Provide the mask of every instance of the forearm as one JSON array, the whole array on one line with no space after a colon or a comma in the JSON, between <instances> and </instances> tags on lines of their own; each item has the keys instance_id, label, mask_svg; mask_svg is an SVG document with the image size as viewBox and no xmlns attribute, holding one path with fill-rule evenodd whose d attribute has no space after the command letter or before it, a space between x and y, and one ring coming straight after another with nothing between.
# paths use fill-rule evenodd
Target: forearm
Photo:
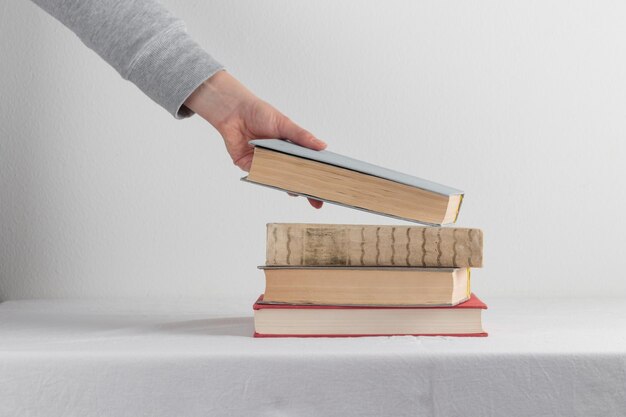
<instances>
[{"instance_id":1,"label":"forearm","mask_svg":"<svg viewBox=\"0 0 626 417\"><path fill-rule=\"evenodd\" d=\"M132 82L151 98L172 114L180 118L193 114L183 103L203 82L224 67L207 53L187 34L183 21L172 15L168 10L155 0L32 0L60 21L76 34L83 42L117 70L122 77Z\"/></svg>"},{"instance_id":2,"label":"forearm","mask_svg":"<svg viewBox=\"0 0 626 417\"><path fill-rule=\"evenodd\" d=\"M231 120L238 118L240 113L245 110L244 107L249 105L259 99L242 84L227 72L222 72L203 82L188 98L185 102L186 107L193 111L213 125L218 131L222 132Z\"/></svg>"}]
</instances>

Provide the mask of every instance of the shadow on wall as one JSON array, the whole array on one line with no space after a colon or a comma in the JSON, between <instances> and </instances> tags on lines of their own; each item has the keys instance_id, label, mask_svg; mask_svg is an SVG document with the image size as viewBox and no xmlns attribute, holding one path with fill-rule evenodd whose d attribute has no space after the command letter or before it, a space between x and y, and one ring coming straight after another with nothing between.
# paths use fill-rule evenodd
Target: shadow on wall
<instances>
[{"instance_id":1,"label":"shadow on wall","mask_svg":"<svg viewBox=\"0 0 626 417\"><path fill-rule=\"evenodd\" d=\"M54 267L53 253L42 249L55 243L56 235L50 230L55 214L51 209L55 204L53 190L58 189L49 175L50 157L52 149L60 145L52 139L60 128L60 121L54 118L55 112L45 111L47 107L60 105L49 98L62 96L59 83L55 77L59 72L50 70L46 65L54 61L59 49L41 26L56 22L45 22L45 14L34 12L36 6L30 2L19 2L5 8L0 20L4 42L0 42L0 54L3 58L1 67L3 75L0 79L0 181L0 300L8 299L19 279L20 285L40 286L41 294L56 283L47 281L41 272Z\"/></svg>"}]
</instances>

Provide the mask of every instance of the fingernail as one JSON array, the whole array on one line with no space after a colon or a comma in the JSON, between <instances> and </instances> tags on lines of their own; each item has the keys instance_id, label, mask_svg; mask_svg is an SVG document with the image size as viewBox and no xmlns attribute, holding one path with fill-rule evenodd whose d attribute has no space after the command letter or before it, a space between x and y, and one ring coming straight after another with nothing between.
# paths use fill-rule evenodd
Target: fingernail
<instances>
[{"instance_id":1,"label":"fingernail","mask_svg":"<svg viewBox=\"0 0 626 417\"><path fill-rule=\"evenodd\" d=\"M327 146L327 143L321 140L316 138L316 139L313 140L318 144L323 146Z\"/></svg>"}]
</instances>

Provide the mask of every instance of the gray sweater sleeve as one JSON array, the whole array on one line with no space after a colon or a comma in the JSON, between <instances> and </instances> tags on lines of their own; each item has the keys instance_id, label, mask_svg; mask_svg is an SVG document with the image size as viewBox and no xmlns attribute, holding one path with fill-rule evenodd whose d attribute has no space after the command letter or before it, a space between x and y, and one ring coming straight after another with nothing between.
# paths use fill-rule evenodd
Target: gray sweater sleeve
<instances>
[{"instance_id":1,"label":"gray sweater sleeve","mask_svg":"<svg viewBox=\"0 0 626 417\"><path fill-rule=\"evenodd\" d=\"M60 21L71 30L87 45L117 70L123 78L131 81L157 103L179 119L194 114L183 103L201 83L224 67L206 52L188 35L183 21L174 16L161 4L155 0L32 0L38 5Z\"/></svg>"}]
</instances>

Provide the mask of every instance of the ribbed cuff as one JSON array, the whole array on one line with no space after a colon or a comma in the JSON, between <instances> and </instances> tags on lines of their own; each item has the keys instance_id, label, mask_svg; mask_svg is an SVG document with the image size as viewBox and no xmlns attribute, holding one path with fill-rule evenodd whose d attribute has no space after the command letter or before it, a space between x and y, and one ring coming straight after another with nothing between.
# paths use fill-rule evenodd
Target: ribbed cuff
<instances>
[{"instance_id":1,"label":"ribbed cuff","mask_svg":"<svg viewBox=\"0 0 626 417\"><path fill-rule=\"evenodd\" d=\"M193 91L206 80L219 71L225 68L213 58L196 43L185 30L184 26L175 26L164 32L154 39L150 41L134 61L127 78L141 89L144 93L178 119L189 117L194 113L183 104Z\"/></svg>"}]
</instances>

